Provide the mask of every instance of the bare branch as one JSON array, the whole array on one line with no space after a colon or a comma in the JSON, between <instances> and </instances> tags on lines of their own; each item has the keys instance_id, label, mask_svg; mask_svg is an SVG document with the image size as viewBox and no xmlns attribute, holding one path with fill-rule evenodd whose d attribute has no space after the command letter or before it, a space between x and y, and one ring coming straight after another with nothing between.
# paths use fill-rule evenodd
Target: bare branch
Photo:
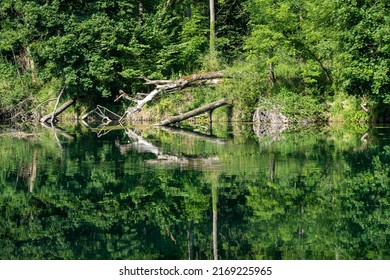
<instances>
[{"instance_id":1,"label":"bare branch","mask_svg":"<svg viewBox=\"0 0 390 280\"><path fill-rule=\"evenodd\" d=\"M59 95L58 95L54 109L52 115L50 122L53 127L53 125L54 119L56 115L56 111L61 97L64 92L65 88L65 85L61 90Z\"/></svg>"},{"instance_id":2,"label":"bare branch","mask_svg":"<svg viewBox=\"0 0 390 280\"><path fill-rule=\"evenodd\" d=\"M175 81L169 80L152 80L142 77L146 81L145 84L150 85L155 85L155 89L153 90L142 99L141 100L133 98L129 96L122 90L118 91L121 95L114 100L116 101L123 97L138 104L137 106L129 107L121 118L120 121L126 117L131 115L141 110L144 105L152 100L158 96L160 92L164 91L166 92L180 90L192 85L192 83L209 80L213 82L217 79L223 78L226 72L224 71L218 71L214 72L195 74L187 76L183 76L179 79Z\"/></svg>"}]
</instances>

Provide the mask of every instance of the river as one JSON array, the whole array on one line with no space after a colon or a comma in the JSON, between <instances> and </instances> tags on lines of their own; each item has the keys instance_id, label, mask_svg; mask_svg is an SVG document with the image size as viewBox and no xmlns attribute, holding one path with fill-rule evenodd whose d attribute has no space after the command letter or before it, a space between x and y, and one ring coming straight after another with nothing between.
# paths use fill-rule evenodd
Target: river
<instances>
[{"instance_id":1,"label":"river","mask_svg":"<svg viewBox=\"0 0 390 280\"><path fill-rule=\"evenodd\" d=\"M26 127L22 130L0 127L0 259L208 259L248 260L253 259L354 259L390 259L390 127L382 126L363 128L318 127L273 129L245 124L232 125L216 124L211 132L207 127L196 131L139 126L125 128L118 126L89 129L82 126L68 125L57 128Z\"/></svg>"}]
</instances>

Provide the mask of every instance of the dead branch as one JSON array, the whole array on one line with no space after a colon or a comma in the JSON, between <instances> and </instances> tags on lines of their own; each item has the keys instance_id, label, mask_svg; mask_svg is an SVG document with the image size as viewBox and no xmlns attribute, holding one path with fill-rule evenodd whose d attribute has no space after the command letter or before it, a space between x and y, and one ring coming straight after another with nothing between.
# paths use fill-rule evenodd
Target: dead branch
<instances>
[{"instance_id":1,"label":"dead branch","mask_svg":"<svg viewBox=\"0 0 390 280\"><path fill-rule=\"evenodd\" d=\"M11 116L5 119L13 121L18 117L21 116L22 119L25 118L30 111L26 111L28 107L28 104L29 102L34 100L35 98L31 96L28 96L28 97L24 99L14 106L10 106L3 109L6 113L8 115L10 115Z\"/></svg>"},{"instance_id":2,"label":"dead branch","mask_svg":"<svg viewBox=\"0 0 390 280\"><path fill-rule=\"evenodd\" d=\"M51 125L53 125L56 112L60 99L64 92L65 88L65 86L61 89L60 93L57 98L56 103L54 107L52 115L50 121Z\"/></svg>"},{"instance_id":3,"label":"dead branch","mask_svg":"<svg viewBox=\"0 0 390 280\"><path fill-rule=\"evenodd\" d=\"M134 98L131 97L126 93L122 90L119 90L120 96L119 96L113 101L116 102L120 99L123 98L124 98L131 101L134 101Z\"/></svg>"},{"instance_id":4,"label":"dead branch","mask_svg":"<svg viewBox=\"0 0 390 280\"><path fill-rule=\"evenodd\" d=\"M160 92L167 91L173 91L180 90L187 87L192 85L193 83L208 80L212 80L222 78L225 76L225 71L219 71L213 72L195 74L187 76L183 76L179 79L175 81L169 80L151 80L144 78L146 82L144 83L147 85L155 85L155 89L153 90L142 99L127 98L127 99L133 101L138 105L127 108L125 114L121 117L120 122L126 115L129 116L141 110L144 105L152 100L157 97ZM122 97L126 98L128 95L121 90L120 91L121 96L116 99L117 100Z\"/></svg>"},{"instance_id":5,"label":"dead branch","mask_svg":"<svg viewBox=\"0 0 390 280\"><path fill-rule=\"evenodd\" d=\"M57 99L58 98L54 98L46 100L39 104L37 104L39 105L30 111L35 111L42 106L47 103L53 101Z\"/></svg>"},{"instance_id":6,"label":"dead branch","mask_svg":"<svg viewBox=\"0 0 390 280\"><path fill-rule=\"evenodd\" d=\"M88 112L81 117L82 120L84 120L90 116L90 115L95 114L99 116L104 124L106 124L110 123L113 119L116 120L120 119L121 117L107 108L100 105L96 105L98 106L94 109Z\"/></svg>"}]
</instances>

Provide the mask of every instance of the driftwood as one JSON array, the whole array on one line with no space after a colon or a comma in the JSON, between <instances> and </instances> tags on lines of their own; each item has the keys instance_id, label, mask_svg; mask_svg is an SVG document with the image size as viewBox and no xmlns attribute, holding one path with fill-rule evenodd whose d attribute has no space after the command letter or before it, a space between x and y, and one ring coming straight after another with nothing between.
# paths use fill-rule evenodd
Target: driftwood
<instances>
[{"instance_id":1,"label":"driftwood","mask_svg":"<svg viewBox=\"0 0 390 280\"><path fill-rule=\"evenodd\" d=\"M212 111L217 108L228 104L227 99L221 99L223 100L216 101L200 107L180 115L171 117L165 120L156 125L164 126L180 122L187 119L201 114L210 111Z\"/></svg>"},{"instance_id":2,"label":"driftwood","mask_svg":"<svg viewBox=\"0 0 390 280\"><path fill-rule=\"evenodd\" d=\"M14 112L18 111L18 113L14 113L10 114L13 115L6 120L16 121L19 118L22 122L26 122L30 121L31 122L38 121L39 119L39 113L38 109L45 104L49 102L55 101L58 98L53 98L44 101L39 104L34 108L26 111L26 109L24 108L17 107L13 109Z\"/></svg>"},{"instance_id":3,"label":"driftwood","mask_svg":"<svg viewBox=\"0 0 390 280\"><path fill-rule=\"evenodd\" d=\"M179 79L175 81L171 80L150 80L145 78L145 85L155 85L155 89L153 90L142 99L136 99L130 97L121 90L120 93L121 94L116 100L123 97L132 101L138 105L128 108L125 113L120 120L127 116L130 116L135 113L141 110L144 105L152 100L157 97L160 92L173 91L180 90L187 87L192 85L193 83L208 80L218 79L224 77L225 73L224 71L218 71L216 72L212 72L196 74L191 75L187 76L183 76Z\"/></svg>"}]
</instances>

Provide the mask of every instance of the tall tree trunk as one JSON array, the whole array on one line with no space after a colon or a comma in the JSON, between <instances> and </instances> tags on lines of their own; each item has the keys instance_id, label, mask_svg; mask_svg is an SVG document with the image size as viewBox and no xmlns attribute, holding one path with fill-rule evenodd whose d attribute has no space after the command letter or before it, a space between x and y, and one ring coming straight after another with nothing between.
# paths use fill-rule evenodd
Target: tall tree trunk
<instances>
[{"instance_id":1,"label":"tall tree trunk","mask_svg":"<svg viewBox=\"0 0 390 280\"><path fill-rule=\"evenodd\" d=\"M191 17L192 15L191 2L190 0L186 0L187 9L186 10L186 15L187 17Z\"/></svg>"},{"instance_id":2,"label":"tall tree trunk","mask_svg":"<svg viewBox=\"0 0 390 280\"><path fill-rule=\"evenodd\" d=\"M276 80L274 70L274 66L272 61L270 61L268 66L269 70L268 78L272 86L275 85ZM269 48L269 52L268 57L270 60L273 58L273 48Z\"/></svg>"},{"instance_id":3,"label":"tall tree trunk","mask_svg":"<svg viewBox=\"0 0 390 280\"><path fill-rule=\"evenodd\" d=\"M142 24L143 23L144 15L144 7L142 2L140 2L138 8L139 12L138 19L139 24Z\"/></svg>"},{"instance_id":4,"label":"tall tree trunk","mask_svg":"<svg viewBox=\"0 0 390 280\"><path fill-rule=\"evenodd\" d=\"M209 0L210 20L210 29L209 33L210 39L209 43L210 45L210 65L213 70L216 68L217 68L217 59L215 42L216 38L215 31L215 1L213 0Z\"/></svg>"},{"instance_id":5,"label":"tall tree trunk","mask_svg":"<svg viewBox=\"0 0 390 280\"><path fill-rule=\"evenodd\" d=\"M35 64L32 58L31 59L31 54L30 49L28 46L26 49L27 58L28 62L29 70L31 70L31 74L32 82L35 83L36 81L35 68Z\"/></svg>"},{"instance_id":6,"label":"tall tree trunk","mask_svg":"<svg viewBox=\"0 0 390 280\"><path fill-rule=\"evenodd\" d=\"M215 1L213 0L209 0L210 18L210 53L216 52L215 51Z\"/></svg>"}]
</instances>

